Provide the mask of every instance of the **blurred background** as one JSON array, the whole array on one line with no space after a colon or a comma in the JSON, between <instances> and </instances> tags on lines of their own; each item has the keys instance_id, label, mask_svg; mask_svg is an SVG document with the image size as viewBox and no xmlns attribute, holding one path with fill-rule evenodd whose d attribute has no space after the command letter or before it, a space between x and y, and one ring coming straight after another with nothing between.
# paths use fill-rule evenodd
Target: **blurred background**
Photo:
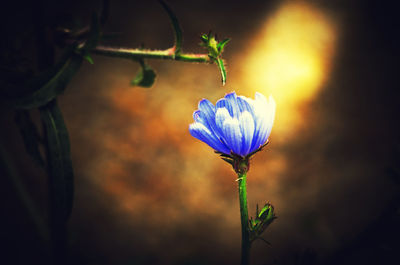
<instances>
[{"instance_id":1,"label":"blurred background","mask_svg":"<svg viewBox=\"0 0 400 265\"><path fill-rule=\"evenodd\" d=\"M94 65L85 62L58 101L69 129L76 184L74 208L68 227L70 235L69 255L71 264L238 264L240 257L240 222L236 175L207 145L190 136L188 128L200 99L207 98L213 103L231 91L250 97L257 91L275 97L277 110L269 145L252 160L248 180L249 212L254 215L256 204L273 203L278 218L263 235L271 246L257 240L253 245L251 255L253 265L288 264L399 264L400 211L399 207L400 159L398 88L397 84L398 50L397 10L383 2L351 1L188 1L168 0L183 29L183 52L205 53L199 45L201 34L213 30L220 39L231 38L224 51L228 72L227 85L222 87L218 68L214 65L152 60L147 61L157 72L156 82L152 88L133 87L129 85L140 66L133 61L93 55ZM50 26L67 23L84 26L89 23L92 12L100 9L101 1L44 1L38 2L14 1L2 7L2 60L15 56L22 58L14 67L23 68L35 63L32 21L39 13ZM110 1L109 17L103 31L114 33L115 37L101 42L115 47L165 49L173 45L173 34L168 17L157 1ZM2 170L0 189L1 199L1 258L5 264L45 264L48 248L41 240L11 181ZM11 111L2 108L0 135L9 160L44 219L47 213L47 179L44 171L33 163L26 153ZM32 110L32 114L38 122L38 113Z\"/></svg>"}]
</instances>

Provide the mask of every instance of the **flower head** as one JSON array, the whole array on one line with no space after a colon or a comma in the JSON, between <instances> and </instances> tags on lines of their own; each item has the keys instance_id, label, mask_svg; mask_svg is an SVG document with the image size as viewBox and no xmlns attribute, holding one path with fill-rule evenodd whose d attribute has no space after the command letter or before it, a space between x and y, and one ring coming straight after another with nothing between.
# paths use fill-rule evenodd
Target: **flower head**
<instances>
[{"instance_id":1,"label":"flower head","mask_svg":"<svg viewBox=\"0 0 400 265\"><path fill-rule=\"evenodd\" d=\"M246 157L261 148L267 141L271 132L275 114L276 105L271 95L268 100L260 93L256 92L255 99L248 98L243 96L237 96L235 92L227 94L224 98L217 101L215 107L209 100L204 99L199 102L198 109L194 112L193 117L195 122L189 125L189 130L192 136L204 142L218 152L228 155L234 155L242 157Z\"/></svg>"}]
</instances>

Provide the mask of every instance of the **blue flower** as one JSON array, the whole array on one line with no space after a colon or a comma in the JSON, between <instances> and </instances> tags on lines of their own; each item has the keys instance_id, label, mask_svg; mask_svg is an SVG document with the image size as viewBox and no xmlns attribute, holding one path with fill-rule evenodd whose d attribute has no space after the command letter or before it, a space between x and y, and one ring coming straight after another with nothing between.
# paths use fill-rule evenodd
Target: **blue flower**
<instances>
[{"instance_id":1,"label":"blue flower","mask_svg":"<svg viewBox=\"0 0 400 265\"><path fill-rule=\"evenodd\" d=\"M228 94L217 102L215 107L209 100L204 99L199 102L198 109L194 112L193 117L195 122L189 125L189 130L192 136L204 142L217 151L227 155L235 154L244 157L259 149L267 141L272 129L275 113L276 104L271 95L268 100L260 93L256 92L255 99L248 98L243 96L237 96L235 92Z\"/></svg>"}]
</instances>

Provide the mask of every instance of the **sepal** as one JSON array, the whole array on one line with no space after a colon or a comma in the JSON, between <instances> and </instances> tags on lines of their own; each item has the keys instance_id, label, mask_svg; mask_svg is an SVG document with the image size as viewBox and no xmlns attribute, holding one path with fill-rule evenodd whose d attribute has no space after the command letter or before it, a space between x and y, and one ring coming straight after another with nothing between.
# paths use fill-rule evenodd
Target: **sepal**
<instances>
[{"instance_id":1,"label":"sepal","mask_svg":"<svg viewBox=\"0 0 400 265\"><path fill-rule=\"evenodd\" d=\"M267 142L259 148L253 152L244 157L237 155L232 152L229 155L218 151L214 151L219 155L220 155L221 159L228 163L232 166L236 173L245 173L249 170L250 166L250 160L252 156L263 149L269 142L269 140L267 140Z\"/></svg>"}]
</instances>

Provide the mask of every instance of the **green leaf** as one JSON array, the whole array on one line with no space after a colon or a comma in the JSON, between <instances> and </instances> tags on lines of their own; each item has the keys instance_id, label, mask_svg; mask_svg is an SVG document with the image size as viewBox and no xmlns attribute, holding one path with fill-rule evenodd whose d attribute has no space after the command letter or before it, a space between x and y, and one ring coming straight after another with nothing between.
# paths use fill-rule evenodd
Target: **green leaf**
<instances>
[{"instance_id":1,"label":"green leaf","mask_svg":"<svg viewBox=\"0 0 400 265\"><path fill-rule=\"evenodd\" d=\"M134 86L138 86L145 87L149 88L150 87L154 84L156 76L156 74L154 70L148 65L143 62L145 61L141 61L141 68L134 79L131 81L131 85Z\"/></svg>"},{"instance_id":2,"label":"green leaf","mask_svg":"<svg viewBox=\"0 0 400 265\"><path fill-rule=\"evenodd\" d=\"M259 218L264 219L265 219L265 216L262 216L267 212L267 216L268 216L268 212L267 211L272 212L270 210L270 205L266 204L261 210L258 215Z\"/></svg>"},{"instance_id":3,"label":"green leaf","mask_svg":"<svg viewBox=\"0 0 400 265\"><path fill-rule=\"evenodd\" d=\"M73 51L73 47L71 47L65 51L60 60L55 66L32 79L25 85L29 87L30 92L18 98L10 99L8 103L17 109L28 109L42 106L49 102L63 92L68 83L79 69L82 62L82 57Z\"/></svg>"},{"instance_id":4,"label":"green leaf","mask_svg":"<svg viewBox=\"0 0 400 265\"><path fill-rule=\"evenodd\" d=\"M36 126L33 122L30 116L28 111L24 110L17 110L15 117L15 121L18 127L19 127L20 133L23 139L24 145L27 152L32 158L34 162L38 165L42 167L45 165L44 160L39 150L39 144L41 140L39 133Z\"/></svg>"},{"instance_id":5,"label":"green leaf","mask_svg":"<svg viewBox=\"0 0 400 265\"><path fill-rule=\"evenodd\" d=\"M225 46L230 40L231 39L227 38L217 44L217 48L220 54L222 53Z\"/></svg>"},{"instance_id":6,"label":"green leaf","mask_svg":"<svg viewBox=\"0 0 400 265\"><path fill-rule=\"evenodd\" d=\"M209 35L207 34L203 34L202 33L201 38L202 43L200 45L204 47L207 47L208 45ZM211 34L211 33L212 32L208 33Z\"/></svg>"},{"instance_id":7,"label":"green leaf","mask_svg":"<svg viewBox=\"0 0 400 265\"><path fill-rule=\"evenodd\" d=\"M91 54L86 54L83 56L90 64L94 64L94 62L90 55Z\"/></svg>"},{"instance_id":8,"label":"green leaf","mask_svg":"<svg viewBox=\"0 0 400 265\"><path fill-rule=\"evenodd\" d=\"M94 63L88 52L96 46L100 38L100 27L97 15L93 13L90 29L88 35L88 39L81 46L83 47L77 47L77 44L73 44L65 50L58 63L48 70L40 74L27 82L24 86L29 88L26 94L18 98L10 98L7 103L17 109L28 109L43 106L52 100L64 91L67 85L79 69L82 63L83 58L87 59L90 63Z\"/></svg>"},{"instance_id":9,"label":"green leaf","mask_svg":"<svg viewBox=\"0 0 400 265\"><path fill-rule=\"evenodd\" d=\"M160 0L159 1L160 3L164 9L167 13L171 21L174 31L175 43L174 42L175 50L175 55L177 55L181 52L182 42L182 31L180 27L179 23L176 16L171 9L164 1Z\"/></svg>"},{"instance_id":10,"label":"green leaf","mask_svg":"<svg viewBox=\"0 0 400 265\"><path fill-rule=\"evenodd\" d=\"M51 206L54 216L56 222L65 222L69 217L72 209L74 188L73 179L73 170L70 151L70 146L68 132L61 112L57 104L56 100L52 100L51 102L40 108L40 116L45 130L48 165L50 184L50 188Z\"/></svg>"}]
</instances>

